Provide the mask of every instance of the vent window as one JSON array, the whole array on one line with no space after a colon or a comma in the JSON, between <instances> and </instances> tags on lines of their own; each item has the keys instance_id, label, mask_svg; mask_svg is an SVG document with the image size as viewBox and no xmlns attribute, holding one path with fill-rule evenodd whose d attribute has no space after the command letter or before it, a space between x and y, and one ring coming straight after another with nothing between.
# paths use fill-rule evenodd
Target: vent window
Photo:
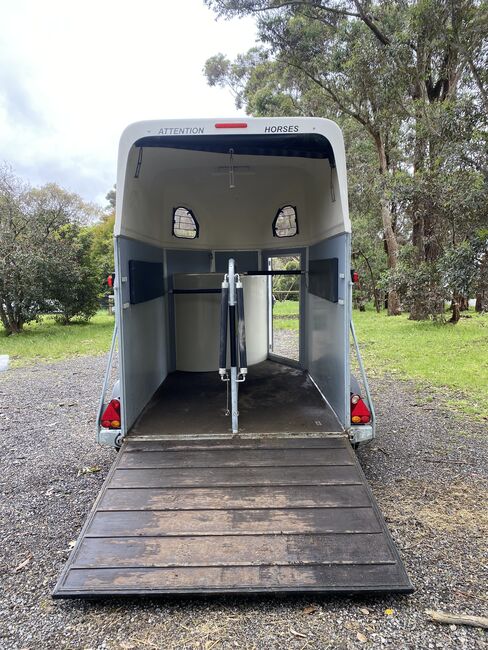
<instances>
[{"instance_id":1,"label":"vent window","mask_svg":"<svg viewBox=\"0 0 488 650\"><path fill-rule=\"evenodd\" d=\"M273 222L273 235L276 237L292 237L298 234L298 226L296 208L290 205L286 205L278 210L278 211Z\"/></svg>"},{"instance_id":2,"label":"vent window","mask_svg":"<svg viewBox=\"0 0 488 650\"><path fill-rule=\"evenodd\" d=\"M199 231L198 223L192 211L182 206L179 206L173 210L173 220L172 233L176 238L194 239L198 237Z\"/></svg>"}]
</instances>

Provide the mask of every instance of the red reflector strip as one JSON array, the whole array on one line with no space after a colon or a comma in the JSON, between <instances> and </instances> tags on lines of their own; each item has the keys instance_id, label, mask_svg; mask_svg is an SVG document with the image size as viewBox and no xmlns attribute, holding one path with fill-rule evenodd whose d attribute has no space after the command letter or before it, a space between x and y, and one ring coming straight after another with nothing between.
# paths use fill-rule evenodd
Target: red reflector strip
<instances>
[{"instance_id":1,"label":"red reflector strip","mask_svg":"<svg viewBox=\"0 0 488 650\"><path fill-rule=\"evenodd\" d=\"M247 128L248 124L246 123L240 122L242 123L235 122L237 123L217 123L215 124L215 128L220 129L226 128L231 129L236 129Z\"/></svg>"}]
</instances>

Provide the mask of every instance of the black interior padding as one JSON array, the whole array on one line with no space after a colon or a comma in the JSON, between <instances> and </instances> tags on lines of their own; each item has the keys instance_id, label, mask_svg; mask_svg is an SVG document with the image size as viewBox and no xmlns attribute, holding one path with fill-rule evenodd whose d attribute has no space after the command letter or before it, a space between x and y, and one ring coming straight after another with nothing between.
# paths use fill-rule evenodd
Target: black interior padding
<instances>
[{"instance_id":1,"label":"black interior padding","mask_svg":"<svg viewBox=\"0 0 488 650\"><path fill-rule=\"evenodd\" d=\"M137 260L129 260L129 278L130 304L137 304L158 298L164 295L164 267L162 263Z\"/></svg>"},{"instance_id":2,"label":"black interior padding","mask_svg":"<svg viewBox=\"0 0 488 650\"><path fill-rule=\"evenodd\" d=\"M324 136L317 134L235 134L231 135L157 136L147 136L136 141L134 147L158 147L228 154L229 149L233 149L234 155L249 155L295 157L318 159L328 159L332 167L335 167L335 160L331 144Z\"/></svg>"},{"instance_id":3,"label":"black interior padding","mask_svg":"<svg viewBox=\"0 0 488 650\"><path fill-rule=\"evenodd\" d=\"M326 299L334 303L338 303L338 258L328 258L330 259L313 260L309 260L308 292L319 297Z\"/></svg>"}]
</instances>

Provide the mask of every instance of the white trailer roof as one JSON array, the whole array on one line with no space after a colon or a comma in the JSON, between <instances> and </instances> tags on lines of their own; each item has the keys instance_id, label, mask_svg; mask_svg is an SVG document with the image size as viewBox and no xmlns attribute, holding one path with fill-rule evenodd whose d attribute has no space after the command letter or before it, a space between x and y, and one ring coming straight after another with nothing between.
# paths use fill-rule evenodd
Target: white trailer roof
<instances>
[{"instance_id":1,"label":"white trailer roof","mask_svg":"<svg viewBox=\"0 0 488 650\"><path fill-rule=\"evenodd\" d=\"M126 128L121 137L119 149L117 184L118 195L115 233L167 247L224 249L278 247L309 245L339 233L350 231L344 146L341 129L331 120L314 118L219 118L213 119L158 120L135 123ZM274 238L271 226L278 209L286 205L297 206L300 233L291 240ZM172 234L173 209L179 206L187 207L195 214L200 226L198 238L193 240L176 239ZM228 177L231 166L235 176L235 187L230 189Z\"/></svg>"}]
</instances>

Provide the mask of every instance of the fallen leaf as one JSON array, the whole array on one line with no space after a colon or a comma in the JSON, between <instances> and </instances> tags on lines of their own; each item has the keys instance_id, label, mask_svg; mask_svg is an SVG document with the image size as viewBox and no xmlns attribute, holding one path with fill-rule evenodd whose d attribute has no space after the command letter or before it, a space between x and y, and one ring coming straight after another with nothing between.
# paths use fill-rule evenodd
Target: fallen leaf
<instances>
[{"instance_id":1,"label":"fallen leaf","mask_svg":"<svg viewBox=\"0 0 488 650\"><path fill-rule=\"evenodd\" d=\"M83 467L80 471L79 469L78 476L79 476L87 474L97 473L97 472L101 471L101 468L97 466L90 466L86 467Z\"/></svg>"},{"instance_id":2,"label":"fallen leaf","mask_svg":"<svg viewBox=\"0 0 488 650\"><path fill-rule=\"evenodd\" d=\"M390 608L388 608L384 610L385 615L390 616L394 614L394 610Z\"/></svg>"},{"instance_id":3,"label":"fallen leaf","mask_svg":"<svg viewBox=\"0 0 488 650\"><path fill-rule=\"evenodd\" d=\"M367 637L363 634L359 632L358 632L356 636L359 641L363 643L365 643L367 641Z\"/></svg>"},{"instance_id":4,"label":"fallen leaf","mask_svg":"<svg viewBox=\"0 0 488 650\"><path fill-rule=\"evenodd\" d=\"M303 613L304 614L309 615L315 613L318 609L318 607L314 605L311 605L304 607L302 611Z\"/></svg>"},{"instance_id":5,"label":"fallen leaf","mask_svg":"<svg viewBox=\"0 0 488 650\"><path fill-rule=\"evenodd\" d=\"M346 621L344 624L347 629L352 630L356 629L359 627L359 623L356 621Z\"/></svg>"},{"instance_id":6,"label":"fallen leaf","mask_svg":"<svg viewBox=\"0 0 488 650\"><path fill-rule=\"evenodd\" d=\"M292 628L290 628L290 632L295 636L303 638L307 638L306 635L297 631Z\"/></svg>"},{"instance_id":7,"label":"fallen leaf","mask_svg":"<svg viewBox=\"0 0 488 650\"><path fill-rule=\"evenodd\" d=\"M370 614L370 610L366 608L360 608L360 612L364 614L364 615L368 615Z\"/></svg>"},{"instance_id":8,"label":"fallen leaf","mask_svg":"<svg viewBox=\"0 0 488 650\"><path fill-rule=\"evenodd\" d=\"M32 556L30 556L28 557L16 567L14 568L14 572L16 573L20 571L28 565L32 558Z\"/></svg>"}]
</instances>

